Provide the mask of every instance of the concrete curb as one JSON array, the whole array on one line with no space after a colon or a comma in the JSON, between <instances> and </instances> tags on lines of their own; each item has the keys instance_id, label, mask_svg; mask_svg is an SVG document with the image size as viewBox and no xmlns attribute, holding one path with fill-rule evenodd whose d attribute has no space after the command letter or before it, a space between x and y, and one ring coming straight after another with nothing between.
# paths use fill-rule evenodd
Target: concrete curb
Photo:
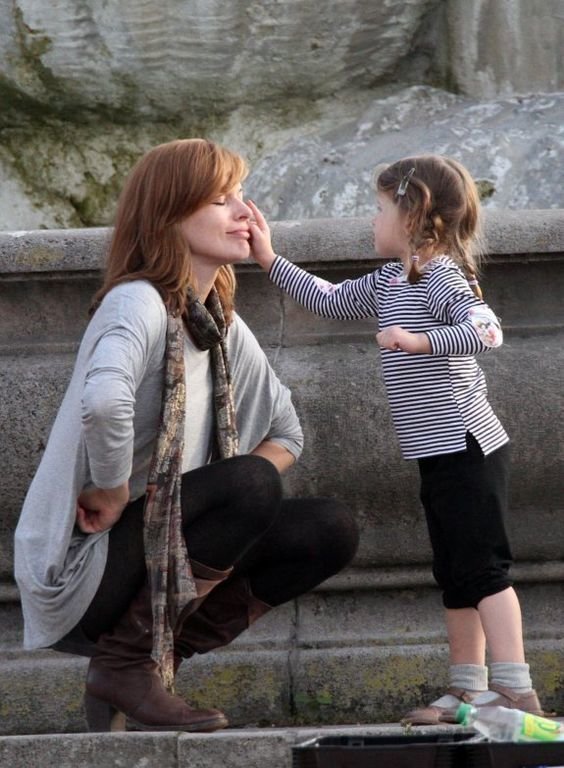
<instances>
[{"instance_id":1,"label":"concrete curb","mask_svg":"<svg viewBox=\"0 0 564 768\"><path fill-rule=\"evenodd\" d=\"M342 726L319 728L229 729L212 734L152 733L72 734L34 736L13 736L0 738L0 765L12 768L90 768L94 765L98 768L222 768L292 768L292 747L313 739L331 736L362 736L401 735L406 733L406 729L397 723L384 725ZM463 731L459 726L445 726L412 728L411 733L439 733L450 734Z\"/></svg>"}]
</instances>

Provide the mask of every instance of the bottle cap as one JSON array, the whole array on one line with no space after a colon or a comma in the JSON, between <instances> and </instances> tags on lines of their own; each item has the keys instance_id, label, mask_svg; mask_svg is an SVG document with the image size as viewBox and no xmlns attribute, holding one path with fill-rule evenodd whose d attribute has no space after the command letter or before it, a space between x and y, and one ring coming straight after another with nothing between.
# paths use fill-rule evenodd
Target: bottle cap
<instances>
[{"instance_id":1,"label":"bottle cap","mask_svg":"<svg viewBox=\"0 0 564 768\"><path fill-rule=\"evenodd\" d=\"M469 725L469 716L474 708L471 704L465 703L461 703L458 707L455 717L457 723L464 725Z\"/></svg>"}]
</instances>

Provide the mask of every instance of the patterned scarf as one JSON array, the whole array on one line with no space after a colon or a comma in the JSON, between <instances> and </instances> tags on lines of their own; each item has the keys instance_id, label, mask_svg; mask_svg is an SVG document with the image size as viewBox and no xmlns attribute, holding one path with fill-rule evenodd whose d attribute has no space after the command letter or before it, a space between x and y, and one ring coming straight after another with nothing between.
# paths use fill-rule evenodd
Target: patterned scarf
<instances>
[{"instance_id":1,"label":"patterned scarf","mask_svg":"<svg viewBox=\"0 0 564 768\"><path fill-rule=\"evenodd\" d=\"M174 687L174 644L173 631L179 616L184 607L197 596L185 540L182 531L181 488L186 393L184 363L184 324L182 318L168 313L165 360L165 378L161 414L156 443L149 472L147 493L144 511L144 536L145 556L151 595L153 618L153 646L152 657L159 666L161 676L166 687L172 691ZM196 346L203 350L210 349L213 380L217 447L220 458L228 458L238 454L238 441L232 385L225 339L227 329L222 307L216 292L213 287L204 306L190 291L186 317L186 323Z\"/></svg>"}]
</instances>

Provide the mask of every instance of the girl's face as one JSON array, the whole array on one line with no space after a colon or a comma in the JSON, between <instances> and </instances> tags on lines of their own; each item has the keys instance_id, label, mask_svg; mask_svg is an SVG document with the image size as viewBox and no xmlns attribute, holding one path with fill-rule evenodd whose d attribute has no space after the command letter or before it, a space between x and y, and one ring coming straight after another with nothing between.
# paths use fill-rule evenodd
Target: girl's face
<instances>
[{"instance_id":1,"label":"girl's face","mask_svg":"<svg viewBox=\"0 0 564 768\"><path fill-rule=\"evenodd\" d=\"M377 193L376 200L376 213L373 220L373 228L375 249L378 254L387 258L409 258L411 251L406 223L406 215L393 200L389 194Z\"/></svg>"},{"instance_id":2,"label":"girl's face","mask_svg":"<svg viewBox=\"0 0 564 768\"><path fill-rule=\"evenodd\" d=\"M250 257L250 240L249 221L252 215L250 208L244 203L242 187L239 183L232 189L204 205L181 222L180 226L191 252L191 261L196 271L200 268L215 270L224 265L245 262Z\"/></svg>"}]
</instances>

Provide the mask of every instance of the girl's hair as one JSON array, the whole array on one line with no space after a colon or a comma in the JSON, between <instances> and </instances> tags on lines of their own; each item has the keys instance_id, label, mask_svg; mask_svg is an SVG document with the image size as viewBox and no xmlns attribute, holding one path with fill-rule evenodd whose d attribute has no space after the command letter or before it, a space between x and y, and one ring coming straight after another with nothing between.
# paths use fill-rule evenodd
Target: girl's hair
<instances>
[{"instance_id":1,"label":"girl's hair","mask_svg":"<svg viewBox=\"0 0 564 768\"><path fill-rule=\"evenodd\" d=\"M482 294L477 279L479 270L480 204L477 188L468 171L458 162L450 158L433 155L425 155L403 159L385 168L376 179L377 191L391 196L406 216L406 221L412 247L415 254L422 250L437 255L444 250L463 270L474 292L481 298ZM408 275L409 282L416 282L422 274L418 267L417 259L414 259Z\"/></svg>"},{"instance_id":2,"label":"girl's hair","mask_svg":"<svg viewBox=\"0 0 564 768\"><path fill-rule=\"evenodd\" d=\"M186 308L187 289L193 285L189 247L181 231L180 224L184 219L215 198L227 192L244 179L248 171L245 161L237 154L208 140L200 139L174 140L154 147L139 160L130 173L118 201L113 234L107 258L103 285L94 297L91 312L95 311L106 294L116 285L139 279L148 280L158 290L168 310L175 314L183 314ZM218 271L215 284L228 324L231 320L234 304L235 276L231 265L224 265Z\"/></svg>"}]
</instances>

